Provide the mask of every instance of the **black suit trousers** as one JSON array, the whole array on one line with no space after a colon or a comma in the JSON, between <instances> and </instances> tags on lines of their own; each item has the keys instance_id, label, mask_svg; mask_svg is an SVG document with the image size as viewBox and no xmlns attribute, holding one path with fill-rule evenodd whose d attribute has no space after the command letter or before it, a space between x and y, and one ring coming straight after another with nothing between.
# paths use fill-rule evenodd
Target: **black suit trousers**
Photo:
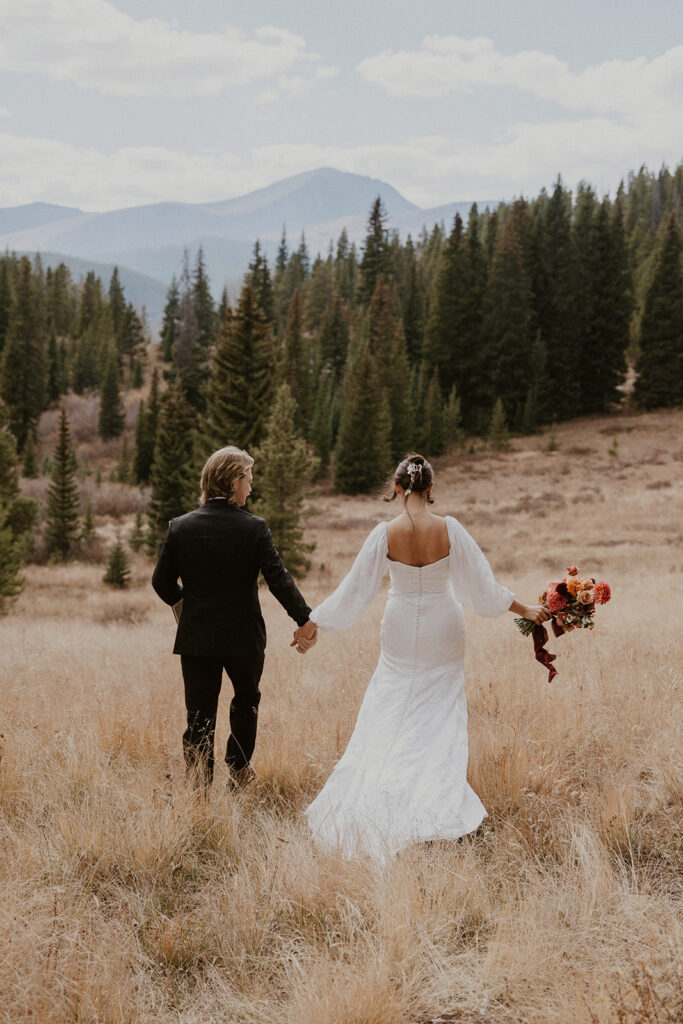
<instances>
[{"instance_id":1,"label":"black suit trousers","mask_svg":"<svg viewBox=\"0 0 683 1024\"><path fill-rule=\"evenodd\" d=\"M260 695L259 685L264 663L264 652L248 656L242 655L220 659L185 655L181 656L187 714L187 727L183 736L183 750L188 770L196 772L205 785L210 786L214 771L214 745L217 709L224 668L235 690L230 707L230 736L228 741L225 760L232 771L238 771L248 764L255 746Z\"/></svg>"}]
</instances>

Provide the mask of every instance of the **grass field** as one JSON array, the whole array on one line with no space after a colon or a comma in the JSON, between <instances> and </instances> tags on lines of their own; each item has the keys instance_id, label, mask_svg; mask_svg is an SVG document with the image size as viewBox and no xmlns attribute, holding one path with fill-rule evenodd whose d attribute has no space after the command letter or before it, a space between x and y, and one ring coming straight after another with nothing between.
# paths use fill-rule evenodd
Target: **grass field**
<instances>
[{"instance_id":1,"label":"grass field","mask_svg":"<svg viewBox=\"0 0 683 1024\"><path fill-rule=\"evenodd\" d=\"M259 782L236 796L228 792L222 763L210 799L203 803L185 786L180 746L183 712L179 661L172 654L172 618L150 589L151 564L138 555L131 590L119 593L103 587L101 566L28 567L25 593L0 627L2 698L0 716L0 1022L104 1024L426 1024L432 1020L510 1024L657 1024L682 1020L680 914L683 844L680 669L682 456L683 414L674 411L576 422L557 429L558 451L547 452L547 436L515 440L509 454L455 454L437 464L436 512L455 514L485 549L498 579L528 603L572 562L610 582L614 598L598 612L596 630L553 640L559 674L552 686L508 614L492 621L468 613L469 780L490 813L479 831L459 841L410 849L382 870L365 861L342 862L313 850L301 815L345 746L376 657L384 595L377 598L367 619L344 634L326 634L305 658L288 648L292 625L267 592L262 596L269 637L256 758ZM341 499L320 491L309 531L318 545L303 593L313 605L340 580L372 525L398 510L374 498ZM219 753L227 738L227 693L219 715Z\"/></svg>"}]
</instances>

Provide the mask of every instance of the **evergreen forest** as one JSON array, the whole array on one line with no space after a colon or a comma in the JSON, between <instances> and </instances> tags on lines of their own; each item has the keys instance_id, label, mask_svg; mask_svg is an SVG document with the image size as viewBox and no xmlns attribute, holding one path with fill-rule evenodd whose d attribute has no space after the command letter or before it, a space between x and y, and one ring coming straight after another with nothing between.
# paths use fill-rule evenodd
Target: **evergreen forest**
<instances>
[{"instance_id":1,"label":"evergreen forest","mask_svg":"<svg viewBox=\"0 0 683 1024\"><path fill-rule=\"evenodd\" d=\"M0 481L0 544L17 571L37 509L18 512L17 467L29 479L44 472L52 483L42 510L45 542L53 558L69 557L83 540L84 501L77 484L80 455L62 408L56 450L40 451L39 423L46 410L61 408L68 394L98 396L97 433L103 443L119 445L116 480L144 490L147 520L146 545L152 554L170 518L196 506L198 471L214 448L234 443L277 465L258 498L260 512L286 524L289 545L298 528L286 515L287 500L302 501L298 483L290 496L276 485L291 461L293 476L327 478L339 493L373 493L398 459L414 448L435 457L460 445L534 431L559 420L612 413L621 403L646 410L680 403L683 397L682 166L632 173L612 197L599 198L586 182L570 193L559 178L551 190L485 210L473 206L466 222L459 217L402 240L393 232L380 196L369 212L366 239L357 247L344 229L325 254L310 254L304 236L291 240L284 229L278 251L267 255L258 239L239 295L213 294L200 247L170 284L158 343L150 339L144 315L127 301L116 269L107 283L92 273L75 283L64 264L44 270L40 260L7 252L0 257L0 435ZM294 545L292 558L305 568L306 558Z\"/></svg>"}]
</instances>

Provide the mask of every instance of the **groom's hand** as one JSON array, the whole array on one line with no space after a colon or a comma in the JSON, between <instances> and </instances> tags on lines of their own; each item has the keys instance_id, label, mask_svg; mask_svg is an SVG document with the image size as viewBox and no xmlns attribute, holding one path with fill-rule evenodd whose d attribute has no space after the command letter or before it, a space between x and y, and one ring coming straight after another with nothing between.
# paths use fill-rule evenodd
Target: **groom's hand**
<instances>
[{"instance_id":1,"label":"groom's hand","mask_svg":"<svg viewBox=\"0 0 683 1024\"><path fill-rule=\"evenodd\" d=\"M304 653L317 643L317 625L309 620L302 626L295 630L293 636L294 638L290 645L296 647L299 653Z\"/></svg>"}]
</instances>

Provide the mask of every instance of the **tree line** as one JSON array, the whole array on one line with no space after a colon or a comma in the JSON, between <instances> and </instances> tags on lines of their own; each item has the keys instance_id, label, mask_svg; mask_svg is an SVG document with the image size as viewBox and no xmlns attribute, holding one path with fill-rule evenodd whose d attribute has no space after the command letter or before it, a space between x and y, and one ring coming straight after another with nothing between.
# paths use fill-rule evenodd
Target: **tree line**
<instances>
[{"instance_id":1,"label":"tree line","mask_svg":"<svg viewBox=\"0 0 683 1024\"><path fill-rule=\"evenodd\" d=\"M469 436L532 431L545 424L577 416L606 413L620 400L629 362L636 368L634 400L642 409L679 403L683 386L683 294L680 229L683 165L654 175L643 168L620 186L614 199L599 199L586 183L572 195L559 178L551 191L471 214L402 241L391 229L380 198L372 205L364 242L357 248L344 229L326 254L311 258L304 236L291 248L285 230L272 264L257 240L242 289L231 306L226 290L215 302L200 248L192 267L188 256L168 292L156 359L147 343L145 321L126 299L115 268L107 289L92 271L76 286L64 265L44 271L40 261L7 253L0 260L0 397L5 405L3 438L10 434L26 474L33 470L37 424L42 411L69 391L100 393L98 432L106 440L124 431L122 391L150 382L137 413L134 452L124 475L132 482L150 486L148 546L154 549L170 518L197 504L197 469L212 449L232 442L264 456L259 467L261 510L282 520L281 543L305 567L300 527L284 513L288 503L298 509L308 476L329 473L340 493L370 492L380 485L397 459L415 446L435 456ZM12 501L0 495L0 535Z\"/></svg>"}]
</instances>

